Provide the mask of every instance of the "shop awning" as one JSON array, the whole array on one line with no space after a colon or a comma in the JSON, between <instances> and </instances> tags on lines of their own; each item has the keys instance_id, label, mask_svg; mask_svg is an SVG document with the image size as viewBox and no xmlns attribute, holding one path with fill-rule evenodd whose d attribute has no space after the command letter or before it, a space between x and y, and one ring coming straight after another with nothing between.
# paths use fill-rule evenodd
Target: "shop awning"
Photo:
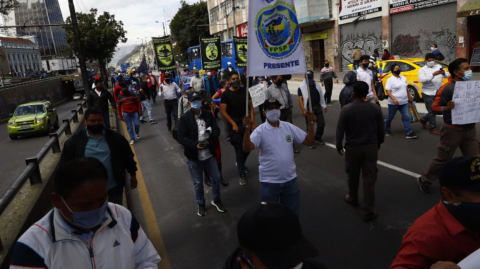
<instances>
[{"instance_id":1,"label":"shop awning","mask_svg":"<svg viewBox=\"0 0 480 269\"><path fill-rule=\"evenodd\" d=\"M457 15L457 17L463 17L480 15L480 0L469 0L458 10Z\"/></svg>"}]
</instances>

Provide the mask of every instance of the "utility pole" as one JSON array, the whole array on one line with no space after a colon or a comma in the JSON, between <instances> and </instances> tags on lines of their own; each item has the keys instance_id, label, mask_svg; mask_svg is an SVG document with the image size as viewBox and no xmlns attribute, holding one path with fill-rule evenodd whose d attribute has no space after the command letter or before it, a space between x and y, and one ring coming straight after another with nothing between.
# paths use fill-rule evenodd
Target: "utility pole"
<instances>
[{"instance_id":1,"label":"utility pole","mask_svg":"<svg viewBox=\"0 0 480 269\"><path fill-rule=\"evenodd\" d=\"M233 20L233 37L237 36L236 35L236 31L235 31L237 26L236 25L236 18L235 14L236 12L235 0L232 0L232 4ZM227 21L228 23L228 20Z\"/></svg>"},{"instance_id":2,"label":"utility pole","mask_svg":"<svg viewBox=\"0 0 480 269\"><path fill-rule=\"evenodd\" d=\"M83 54L81 50L80 36L75 9L73 2L73 0L68 0L69 4L70 14L72 21L72 25L75 37L75 46L77 51L77 55L79 60L80 68L82 77L82 81L84 86L85 94L89 94L90 88L88 82L85 60Z\"/></svg>"}]
</instances>

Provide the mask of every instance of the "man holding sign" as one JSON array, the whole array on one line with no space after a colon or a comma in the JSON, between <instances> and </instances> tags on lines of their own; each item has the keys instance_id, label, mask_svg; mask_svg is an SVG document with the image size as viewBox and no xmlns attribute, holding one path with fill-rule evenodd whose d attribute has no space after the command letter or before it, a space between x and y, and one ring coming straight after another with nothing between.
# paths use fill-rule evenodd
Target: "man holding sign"
<instances>
[{"instance_id":1,"label":"man holding sign","mask_svg":"<svg viewBox=\"0 0 480 269\"><path fill-rule=\"evenodd\" d=\"M418 180L420 190L425 193L430 193L430 185L436 181L441 168L446 162L452 158L457 148L460 147L463 155L469 157L479 155L479 147L476 129L474 120L469 123L460 123L452 122L452 112L455 108L454 96L461 92L454 93L458 90L455 83L470 80L472 76L472 71L467 59L459 58L450 63L448 69L453 81L443 86L437 93L432 108L434 112L443 114L444 123L441 130L437 156L432 161L430 165ZM458 99L461 103L466 99L472 99L479 96L468 96L464 95ZM469 117L466 111L464 117Z\"/></svg>"}]
</instances>

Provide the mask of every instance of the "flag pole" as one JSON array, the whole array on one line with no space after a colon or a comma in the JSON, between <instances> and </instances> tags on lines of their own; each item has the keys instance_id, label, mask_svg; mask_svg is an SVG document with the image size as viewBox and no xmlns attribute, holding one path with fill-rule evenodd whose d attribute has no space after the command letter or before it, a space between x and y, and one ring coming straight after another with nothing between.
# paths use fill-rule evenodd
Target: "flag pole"
<instances>
[{"instance_id":1,"label":"flag pole","mask_svg":"<svg viewBox=\"0 0 480 269\"><path fill-rule=\"evenodd\" d=\"M249 79L247 75L246 78L246 117L248 117L249 113L249 102L248 98L249 92Z\"/></svg>"},{"instance_id":2,"label":"flag pole","mask_svg":"<svg viewBox=\"0 0 480 269\"><path fill-rule=\"evenodd\" d=\"M313 112L312 104L311 103L310 88L309 84L308 77L307 73L305 73L305 80L307 85L308 99L308 104L309 106L307 106L307 109L308 111L308 107L311 109L309 110Z\"/></svg>"}]
</instances>

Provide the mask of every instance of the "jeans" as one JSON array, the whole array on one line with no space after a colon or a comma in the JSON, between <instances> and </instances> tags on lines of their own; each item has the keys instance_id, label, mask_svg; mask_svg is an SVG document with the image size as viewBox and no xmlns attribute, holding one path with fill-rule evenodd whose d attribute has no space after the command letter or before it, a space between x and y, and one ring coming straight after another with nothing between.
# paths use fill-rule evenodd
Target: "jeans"
<instances>
[{"instance_id":1,"label":"jeans","mask_svg":"<svg viewBox=\"0 0 480 269\"><path fill-rule=\"evenodd\" d=\"M234 146L238 171L240 176L244 176L245 174L245 163L249 155L249 153L245 153L243 149L243 138L245 131L245 129L243 125L241 120L234 120L237 125L239 129L237 133L233 131L233 128L231 124L228 124L229 130L229 135L231 144Z\"/></svg>"},{"instance_id":2,"label":"jeans","mask_svg":"<svg viewBox=\"0 0 480 269\"><path fill-rule=\"evenodd\" d=\"M178 114L178 103L177 99L168 100L166 99L164 100L165 112L167 116L167 124L168 130L171 130L172 124L172 114L174 118L175 119L179 118L178 117L177 112ZM173 121L175 122L175 127L177 124L177 120Z\"/></svg>"},{"instance_id":3,"label":"jeans","mask_svg":"<svg viewBox=\"0 0 480 269\"><path fill-rule=\"evenodd\" d=\"M324 81L325 89L325 93L324 97L326 102L329 103L331 102L331 98L333 89L333 79L325 79Z\"/></svg>"},{"instance_id":4,"label":"jeans","mask_svg":"<svg viewBox=\"0 0 480 269\"><path fill-rule=\"evenodd\" d=\"M313 109L313 111L317 119L316 120L317 127L316 128L315 136L315 140L321 140L324 133L325 125L325 121L323 112L323 108L320 106L314 106ZM307 128L307 133L308 131L308 117L305 117Z\"/></svg>"},{"instance_id":5,"label":"jeans","mask_svg":"<svg viewBox=\"0 0 480 269\"><path fill-rule=\"evenodd\" d=\"M371 147L361 148L346 148L345 153L345 164L348 180L349 194L352 200L357 201L359 197L358 193L360 180L360 174L362 174L363 180L364 199L363 200L363 210L366 215L373 213L375 205L375 183L377 179L377 175L378 171L377 167L378 153L378 148L376 145Z\"/></svg>"},{"instance_id":6,"label":"jeans","mask_svg":"<svg viewBox=\"0 0 480 269\"><path fill-rule=\"evenodd\" d=\"M299 215L300 197L300 191L298 182L297 177L285 183L271 183L261 182L260 193L262 202L272 202L279 203L285 205L291 209L297 216Z\"/></svg>"},{"instance_id":7,"label":"jeans","mask_svg":"<svg viewBox=\"0 0 480 269\"><path fill-rule=\"evenodd\" d=\"M423 97L422 95L425 105L425 106L428 112L425 116L421 118L421 121L426 122L428 121L430 126L430 130L436 129L436 117L433 113L432 110L432 106L435 100L435 96L427 95L423 94Z\"/></svg>"},{"instance_id":8,"label":"jeans","mask_svg":"<svg viewBox=\"0 0 480 269\"><path fill-rule=\"evenodd\" d=\"M216 158L213 156L203 161L197 160L187 159L187 162L192 179L194 185L196 197L196 203L199 205L205 205L204 189L203 180L203 171L206 170L209 174L211 180L212 186L212 199L216 202L220 201L220 175L216 161Z\"/></svg>"},{"instance_id":9,"label":"jeans","mask_svg":"<svg viewBox=\"0 0 480 269\"><path fill-rule=\"evenodd\" d=\"M110 121L109 111L108 110L105 112L103 112L104 124L104 125L106 129L110 129L111 128Z\"/></svg>"},{"instance_id":10,"label":"jeans","mask_svg":"<svg viewBox=\"0 0 480 269\"><path fill-rule=\"evenodd\" d=\"M123 113L128 132L131 140L135 141L135 134L139 134L140 127L140 123L139 119L138 112L128 113L124 113L126 112ZM134 131L133 127L134 127L135 129L135 133L134 135ZM132 120L133 122L133 126L132 125Z\"/></svg>"},{"instance_id":11,"label":"jeans","mask_svg":"<svg viewBox=\"0 0 480 269\"><path fill-rule=\"evenodd\" d=\"M152 115L152 111L149 98L144 100L145 101L141 101L142 109L142 115L140 115L140 120L142 121L144 119L143 115L144 111L147 111L148 116L150 121L152 121L153 120Z\"/></svg>"},{"instance_id":12,"label":"jeans","mask_svg":"<svg viewBox=\"0 0 480 269\"><path fill-rule=\"evenodd\" d=\"M401 105L388 105L388 115L385 122L385 131L390 133L391 129L391 122L393 119L397 111L400 111L402 118L405 130L407 134L412 133L412 131L410 123L410 117L408 113L408 102L407 104Z\"/></svg>"}]
</instances>

